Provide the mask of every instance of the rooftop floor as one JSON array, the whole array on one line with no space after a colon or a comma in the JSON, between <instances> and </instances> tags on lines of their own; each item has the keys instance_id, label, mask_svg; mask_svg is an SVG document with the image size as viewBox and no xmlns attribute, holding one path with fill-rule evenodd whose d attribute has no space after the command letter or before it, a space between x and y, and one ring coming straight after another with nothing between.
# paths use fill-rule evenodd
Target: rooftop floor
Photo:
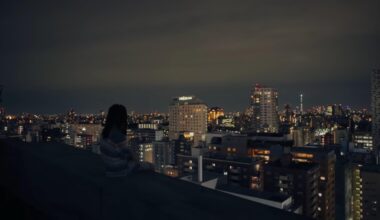
<instances>
[{"instance_id":1,"label":"rooftop floor","mask_svg":"<svg viewBox=\"0 0 380 220\"><path fill-rule=\"evenodd\" d=\"M0 141L0 187L16 197L24 205L20 206L32 211L28 213L44 216L49 219L146 219L150 218L165 219L261 219L304 219L304 217L242 199L193 184L154 173L143 173L133 174L124 178L112 179L105 177L103 164L99 156L86 151L62 144L54 143L44 143L28 144L12 139L5 139Z\"/></svg>"}]
</instances>

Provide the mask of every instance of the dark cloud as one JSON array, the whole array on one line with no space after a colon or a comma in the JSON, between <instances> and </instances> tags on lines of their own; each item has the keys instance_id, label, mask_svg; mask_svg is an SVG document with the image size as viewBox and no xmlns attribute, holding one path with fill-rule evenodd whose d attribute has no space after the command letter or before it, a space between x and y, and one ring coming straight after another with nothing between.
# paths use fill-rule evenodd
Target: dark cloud
<instances>
[{"instance_id":1,"label":"dark cloud","mask_svg":"<svg viewBox=\"0 0 380 220\"><path fill-rule=\"evenodd\" d=\"M121 102L139 111L166 110L170 97L185 94L196 94L212 105L219 105L231 110L242 110L247 104L250 85L257 82L277 87L280 92L280 103L296 103L298 94L303 91L308 105L342 103L365 108L369 105L369 75L372 68L380 66L380 24L379 1L221 1L96 1L68 1L12 1L0 3L0 63L1 81L5 86L5 103L10 111L61 112L72 106L83 111L95 111L114 102Z\"/></svg>"}]
</instances>

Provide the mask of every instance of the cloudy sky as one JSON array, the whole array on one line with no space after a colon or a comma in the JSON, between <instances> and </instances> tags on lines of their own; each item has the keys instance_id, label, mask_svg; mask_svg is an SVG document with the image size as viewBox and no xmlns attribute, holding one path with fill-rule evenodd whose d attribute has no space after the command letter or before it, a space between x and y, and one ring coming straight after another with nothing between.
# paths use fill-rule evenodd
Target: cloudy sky
<instances>
[{"instance_id":1,"label":"cloudy sky","mask_svg":"<svg viewBox=\"0 0 380 220\"><path fill-rule=\"evenodd\" d=\"M228 110L243 110L248 104L249 91L252 84L259 83L277 88L279 92L280 107L287 103L298 106L298 94L304 93L306 107L320 104L339 103L356 107L369 107L370 73L373 68L380 68L380 0L350 1L307 1L303 0L228 1L221 0L211 1L147 0L129 1L84 1L76 0L50 1L1 1L0 6L0 84L4 85L4 104L9 112L36 112L41 113L64 112L72 107L80 112L96 112L116 102L124 104L131 110L146 112L155 110L166 111L171 98L175 96L193 94L201 98L210 106L220 106Z\"/></svg>"}]
</instances>

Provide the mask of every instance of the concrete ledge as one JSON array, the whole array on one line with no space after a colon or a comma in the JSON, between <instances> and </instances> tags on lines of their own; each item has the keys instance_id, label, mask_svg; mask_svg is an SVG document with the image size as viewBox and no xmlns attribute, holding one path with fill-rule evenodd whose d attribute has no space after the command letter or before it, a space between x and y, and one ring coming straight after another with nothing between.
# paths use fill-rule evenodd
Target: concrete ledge
<instances>
[{"instance_id":1,"label":"concrete ledge","mask_svg":"<svg viewBox=\"0 0 380 220\"><path fill-rule=\"evenodd\" d=\"M159 219L255 219L304 219L304 217L238 198L189 183L154 173L141 173L118 179L109 179L104 176L104 170L102 162L98 155L62 144L49 144L45 143L27 144L16 140L6 139L0 141L0 187L10 191L14 195L51 219L146 219L150 218Z\"/></svg>"}]
</instances>

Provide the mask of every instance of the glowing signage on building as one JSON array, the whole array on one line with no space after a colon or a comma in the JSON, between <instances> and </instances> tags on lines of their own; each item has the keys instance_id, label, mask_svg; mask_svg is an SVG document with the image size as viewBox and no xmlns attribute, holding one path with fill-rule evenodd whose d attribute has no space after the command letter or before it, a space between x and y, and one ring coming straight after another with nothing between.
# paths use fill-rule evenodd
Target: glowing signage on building
<instances>
[{"instance_id":1,"label":"glowing signage on building","mask_svg":"<svg viewBox=\"0 0 380 220\"><path fill-rule=\"evenodd\" d=\"M178 100L183 101L191 100L194 98L190 96L182 96L178 98Z\"/></svg>"}]
</instances>

